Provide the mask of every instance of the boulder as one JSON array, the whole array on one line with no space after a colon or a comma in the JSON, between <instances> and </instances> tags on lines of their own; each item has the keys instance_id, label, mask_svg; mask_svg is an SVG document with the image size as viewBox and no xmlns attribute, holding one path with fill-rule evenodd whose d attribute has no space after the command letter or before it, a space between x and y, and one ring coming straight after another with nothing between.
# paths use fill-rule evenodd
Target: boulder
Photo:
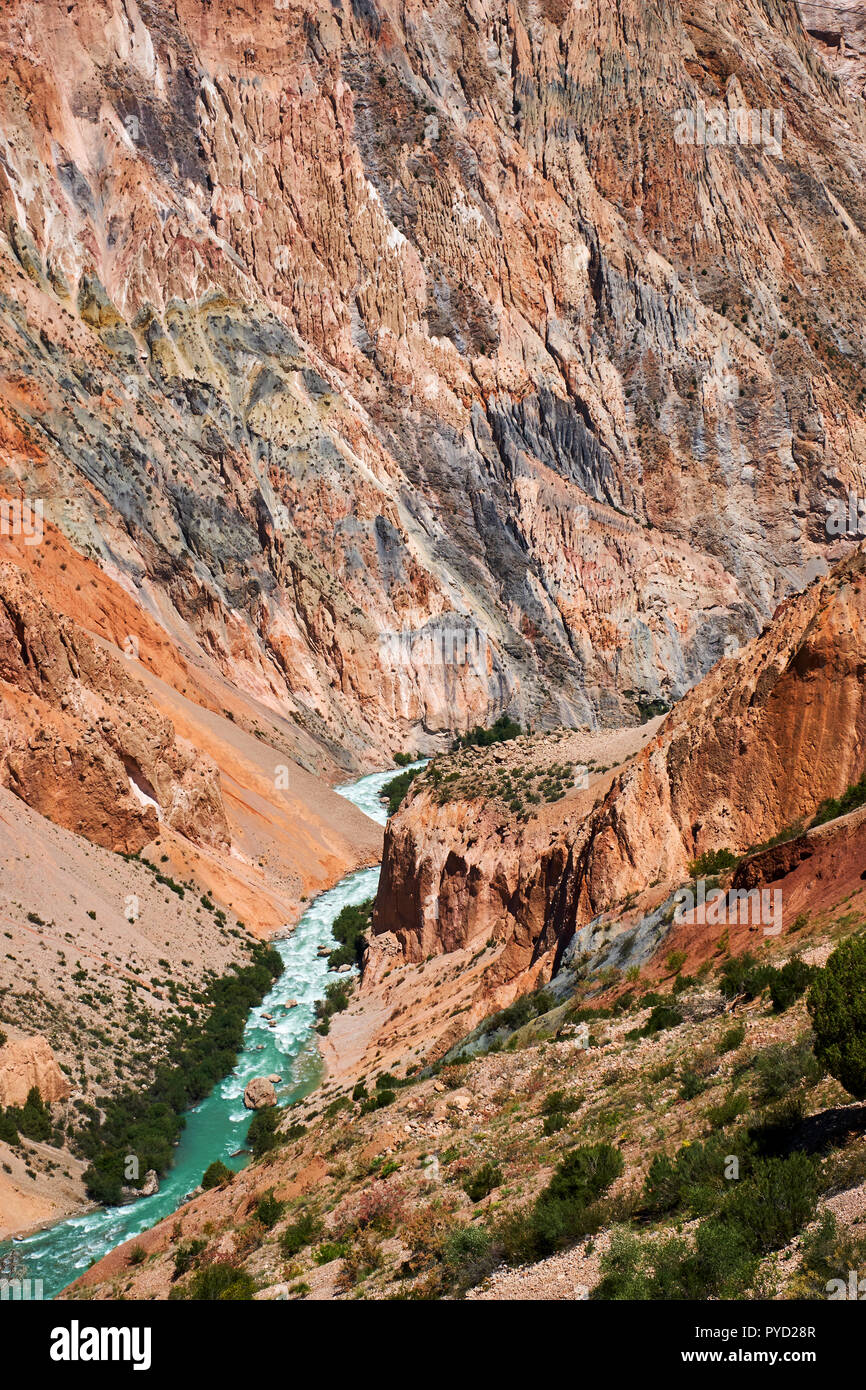
<instances>
[{"instance_id":1,"label":"boulder","mask_svg":"<svg viewBox=\"0 0 866 1390\"><path fill-rule=\"evenodd\" d=\"M160 1185L158 1175L155 1170L151 1169L146 1172L144 1182L140 1190L141 1197L147 1197L155 1195L159 1190Z\"/></svg>"},{"instance_id":2,"label":"boulder","mask_svg":"<svg viewBox=\"0 0 866 1390\"><path fill-rule=\"evenodd\" d=\"M247 1109L258 1110L276 1104L276 1095L272 1081L266 1077L255 1077L247 1085L244 1092L244 1104Z\"/></svg>"}]
</instances>

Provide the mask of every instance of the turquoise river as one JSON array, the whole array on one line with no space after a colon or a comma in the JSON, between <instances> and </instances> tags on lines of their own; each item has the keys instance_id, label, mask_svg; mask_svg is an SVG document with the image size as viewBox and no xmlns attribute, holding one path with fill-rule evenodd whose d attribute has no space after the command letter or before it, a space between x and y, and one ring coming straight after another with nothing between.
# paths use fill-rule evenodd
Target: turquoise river
<instances>
[{"instance_id":1,"label":"turquoise river","mask_svg":"<svg viewBox=\"0 0 866 1390\"><path fill-rule=\"evenodd\" d=\"M199 1184L205 1168L216 1158L237 1169L247 1161L246 1155L239 1157L251 1116L242 1103L245 1086L253 1076L279 1073L283 1080L277 1088L279 1104L288 1105L312 1091L321 1077L321 1062L313 1031L316 1001L323 997L328 979L327 959L318 955L319 947L333 942L332 924L343 906L357 904L375 894L380 869L370 868L351 873L332 889L318 896L301 918L293 935L273 942L284 961L284 972L260 1006L252 1010L246 1024L243 1049L233 1071L187 1117L172 1169L163 1177L158 1194L123 1207L100 1209L70 1218L15 1242L14 1249L28 1279L41 1282L43 1298L51 1298L106 1252L173 1213ZM337 791L378 822L384 824L386 813L378 792L395 775L394 770L370 775ZM286 1000L298 1000L297 1007L286 1008ZM276 1024L271 1027L263 1014L271 1014Z\"/></svg>"}]
</instances>

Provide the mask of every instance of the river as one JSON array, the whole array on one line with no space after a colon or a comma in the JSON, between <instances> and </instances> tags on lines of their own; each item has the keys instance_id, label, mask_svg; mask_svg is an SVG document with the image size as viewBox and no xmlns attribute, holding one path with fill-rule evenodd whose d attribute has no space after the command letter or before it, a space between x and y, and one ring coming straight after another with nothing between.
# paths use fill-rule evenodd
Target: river
<instances>
[{"instance_id":1,"label":"river","mask_svg":"<svg viewBox=\"0 0 866 1390\"><path fill-rule=\"evenodd\" d=\"M350 872L334 888L319 895L302 916L292 936L273 942L284 963L284 972L259 1007L252 1009L246 1024L243 1048L233 1071L187 1117L172 1169L162 1177L159 1193L119 1208L102 1208L64 1220L14 1243L29 1280L42 1280L42 1297L51 1298L106 1252L170 1215L199 1184L206 1167L217 1158L239 1170L249 1159L234 1156L243 1146L252 1114L243 1106L243 1091L251 1077L279 1073L283 1080L277 1088L279 1105L289 1105L314 1089L321 1079L322 1065L314 1031L316 1001L323 998L328 980L328 960L318 955L319 946L333 943L332 924L343 906L358 904L376 893L379 867ZM396 775L396 769L370 775L336 790L378 823L385 824L386 812L378 794L382 786ZM272 1029L263 1014L271 1014L276 1024ZM299 1001L294 1009L285 1008L290 998ZM0 1254L11 1247L0 1244Z\"/></svg>"}]
</instances>

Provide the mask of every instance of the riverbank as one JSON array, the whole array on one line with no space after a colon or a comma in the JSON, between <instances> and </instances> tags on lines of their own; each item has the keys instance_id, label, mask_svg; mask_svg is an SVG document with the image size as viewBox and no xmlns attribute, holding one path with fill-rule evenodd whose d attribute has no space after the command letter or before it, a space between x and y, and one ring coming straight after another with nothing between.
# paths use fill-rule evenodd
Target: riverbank
<instances>
[{"instance_id":1,"label":"riverbank","mask_svg":"<svg viewBox=\"0 0 866 1390\"><path fill-rule=\"evenodd\" d=\"M307 905L291 933L272 939L285 970L261 1004L251 1010L244 1032L243 1049L233 1070L188 1116L173 1166L165 1176L158 1194L125 1207L88 1209L67 1221L41 1228L13 1246L33 1278L42 1278L46 1296L54 1296L71 1278L119 1244L145 1237L148 1229L174 1214L198 1186L205 1168L217 1158L237 1171L249 1160L242 1150L251 1115L243 1106L243 1090L252 1076L279 1074L278 1104L289 1106L317 1087L323 1078L323 1064L314 1027L317 1001L323 997L330 972L320 948L333 943L331 924L344 906L359 903L375 893L379 867L354 869ZM390 771L371 775L337 790L355 819L374 823L378 834L386 816L377 792L394 773Z\"/></svg>"},{"instance_id":2,"label":"riverbank","mask_svg":"<svg viewBox=\"0 0 866 1390\"><path fill-rule=\"evenodd\" d=\"M47 1042L70 1087L68 1110L74 1119L83 1104L101 1106L121 1084L143 1089L149 1084L167 1017L179 1001L199 994L211 970L219 974L244 961L243 938L276 939L294 932L310 901L356 870L379 864L383 828L330 785L336 769L323 758L321 779L293 760L288 728L246 696L221 712L202 706L143 669L135 668L159 709L196 748L205 750L217 766L231 839L229 849L192 841L162 821L158 836L135 858L124 858L52 822L0 786L0 855L5 867L0 889L0 919L6 944L0 955L0 1021L9 1033ZM80 1179L85 1166L67 1149L27 1145L26 1152L0 1141L0 1240L23 1236L90 1208Z\"/></svg>"}]
</instances>

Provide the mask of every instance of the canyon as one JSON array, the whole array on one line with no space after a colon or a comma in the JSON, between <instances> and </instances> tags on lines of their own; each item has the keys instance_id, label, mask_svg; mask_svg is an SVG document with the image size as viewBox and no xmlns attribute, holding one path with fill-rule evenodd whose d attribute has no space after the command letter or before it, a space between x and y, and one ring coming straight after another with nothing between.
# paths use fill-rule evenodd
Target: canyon
<instances>
[{"instance_id":1,"label":"canyon","mask_svg":"<svg viewBox=\"0 0 866 1390\"><path fill-rule=\"evenodd\" d=\"M358 960L321 987L340 1003L309 1026L325 1076L279 1114L274 1148L97 1262L66 1297L169 1297L191 1243L241 1273L259 1298L516 1296L597 1281L621 1207L613 1208L598 1250L450 1283L448 1241L532 1201L578 1134L621 1143L630 1182L643 1181L653 1148L698 1141L711 1113L667 1081L703 1057L708 1085L737 1090L761 1050L801 1046L807 1005L770 1016L765 999L724 998L718 976L740 952L821 969L842 939L861 932L863 811L810 822L866 774L866 563L857 504L866 491L866 75L862 12L852 0L795 7L778 0L469 0L465 5L322 0L8 0L0 17L0 916L0 1112L38 1088L52 1115L52 1141L0 1142L0 1240L86 1209L81 1128L125 1087L146 1091L167 1055L182 1006L242 967L258 942L306 937L323 893L382 862ZM671 904L707 863L726 889L781 887L786 912L778 941L741 922L715 934ZM344 792L374 770L426 761L384 829ZM284 1222L315 1217L321 1248L284 1252L259 1214L272 1198ZM541 1090L565 1080L575 1130L539 1128ZM803 1076L804 1106L851 1107L837 1081ZM469 1197L473 1172L505 1158L505 1196ZM734 1008L749 1038L735 1065L720 1043ZM683 1014L669 1035L642 1032L678 992ZM516 736L484 742L505 714ZM587 1011L595 1042L574 1039Z\"/></svg>"},{"instance_id":2,"label":"canyon","mask_svg":"<svg viewBox=\"0 0 866 1390\"><path fill-rule=\"evenodd\" d=\"M8 75L2 99L2 485L43 501L47 517L169 633L173 642L358 764L399 747L441 748L443 736L509 706L528 723L629 723L640 699L676 699L720 657L725 639L744 640L826 564L825 502L863 486L863 118L786 5L738 2L725 20L710 6L529 6L481 3L460 15L287 4L266 15L248 1L214 9L203 0L100 0L73 6L17 0L4 8L0 45ZM698 105L784 110L783 150L677 145L675 112Z\"/></svg>"}]
</instances>

